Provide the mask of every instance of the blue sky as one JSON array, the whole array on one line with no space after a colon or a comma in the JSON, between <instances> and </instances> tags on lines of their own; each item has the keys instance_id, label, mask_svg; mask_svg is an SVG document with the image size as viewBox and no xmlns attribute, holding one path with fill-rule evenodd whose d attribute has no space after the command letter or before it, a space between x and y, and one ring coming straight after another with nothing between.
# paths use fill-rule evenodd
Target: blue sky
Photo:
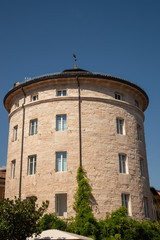
<instances>
[{"instance_id":1,"label":"blue sky","mask_svg":"<svg viewBox=\"0 0 160 240\"><path fill-rule=\"evenodd\" d=\"M160 190L160 143L159 139L160 131L160 106L159 94L160 88L160 2L159 0L129 0L102 0L98 1L94 0L83 0L79 1L75 0L33 0L0 0L0 77L1 81L0 98L0 121L1 131L0 154L0 167L6 166L8 133L8 115L3 105L3 98L16 81L24 82L25 77L33 77L61 71L68 68L72 68L74 64L72 54L76 52L78 60L77 63L79 67L93 72L102 73L126 79L137 84L145 90L149 96L150 102L149 106L145 113L145 130L149 172L150 178L150 184Z\"/></svg>"}]
</instances>

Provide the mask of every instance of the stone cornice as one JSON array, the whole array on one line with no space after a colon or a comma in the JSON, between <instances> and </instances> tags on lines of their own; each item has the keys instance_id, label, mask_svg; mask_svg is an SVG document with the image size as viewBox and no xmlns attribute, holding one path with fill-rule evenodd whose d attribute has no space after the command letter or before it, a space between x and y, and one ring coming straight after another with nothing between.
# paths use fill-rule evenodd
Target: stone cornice
<instances>
[{"instance_id":1,"label":"stone cornice","mask_svg":"<svg viewBox=\"0 0 160 240\"><path fill-rule=\"evenodd\" d=\"M147 107L149 103L149 99L148 96L144 90L137 85L124 79L119 78L117 77L106 75L101 74L97 73L85 72L61 72L63 73L48 75L32 79L28 81L24 82L13 88L8 92L4 98L3 102L5 107L6 100L11 94L23 87L24 87L37 83L44 82L50 80L57 80L62 79L67 80L68 78L73 79L77 78L76 77L80 78L80 80L85 78L86 79L92 79L92 80L96 79L110 81L120 83L131 87L138 90L145 98L146 99L146 103L144 109L144 111Z\"/></svg>"},{"instance_id":2,"label":"stone cornice","mask_svg":"<svg viewBox=\"0 0 160 240\"><path fill-rule=\"evenodd\" d=\"M139 113L143 120L144 122L145 117L143 111L142 111L137 107L128 103L128 102L123 101L114 99L99 98L95 97L81 97L81 101L89 101L102 102L118 106L124 106L128 108L133 109ZM24 105L25 108L29 108L28 107L44 103L60 101L78 101L78 97L55 97L57 98L52 98L48 99L40 100L33 102L28 103ZM9 119L17 112L21 110L22 110L22 106L14 110L9 114Z\"/></svg>"}]
</instances>

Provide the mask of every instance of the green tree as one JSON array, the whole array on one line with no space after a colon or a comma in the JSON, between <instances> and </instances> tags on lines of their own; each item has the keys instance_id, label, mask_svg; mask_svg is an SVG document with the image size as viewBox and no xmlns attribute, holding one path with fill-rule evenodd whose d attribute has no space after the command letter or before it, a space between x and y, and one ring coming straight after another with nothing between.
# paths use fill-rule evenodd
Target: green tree
<instances>
[{"instance_id":1,"label":"green tree","mask_svg":"<svg viewBox=\"0 0 160 240\"><path fill-rule=\"evenodd\" d=\"M15 198L14 200L5 199L0 201L0 239L3 240L23 240L27 238L25 237L30 237L33 233L38 234L40 233L39 222L40 216L41 218L44 212L47 208L49 204L49 202L47 201L42 203L42 206L38 208L38 206L36 203L37 197L33 197L23 201L19 198Z\"/></svg>"},{"instance_id":2,"label":"green tree","mask_svg":"<svg viewBox=\"0 0 160 240\"><path fill-rule=\"evenodd\" d=\"M82 167L79 167L77 173L77 179L78 187L75 196L75 201L73 207L76 213L76 215L73 221L70 223L69 228L70 231L81 235L88 236L96 237L98 233L98 224L95 218L94 218L90 204L91 196L92 196L91 192L91 188L88 182L88 180L84 171Z\"/></svg>"},{"instance_id":3,"label":"green tree","mask_svg":"<svg viewBox=\"0 0 160 240\"><path fill-rule=\"evenodd\" d=\"M56 229L66 231L67 229L67 224L64 220L57 217L55 213L51 214L46 214L41 218L40 223L40 227L43 231L45 230L52 229Z\"/></svg>"}]
</instances>

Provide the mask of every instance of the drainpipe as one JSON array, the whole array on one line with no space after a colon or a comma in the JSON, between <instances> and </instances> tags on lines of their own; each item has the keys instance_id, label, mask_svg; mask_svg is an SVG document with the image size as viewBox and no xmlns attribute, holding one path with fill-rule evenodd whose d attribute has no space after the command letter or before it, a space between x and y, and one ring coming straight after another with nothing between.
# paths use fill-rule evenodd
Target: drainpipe
<instances>
[{"instance_id":1,"label":"drainpipe","mask_svg":"<svg viewBox=\"0 0 160 240\"><path fill-rule=\"evenodd\" d=\"M78 77L76 77L77 82L78 86L78 95L79 109L79 152L80 166L82 166L82 144L81 129L81 103L80 88L80 83Z\"/></svg>"},{"instance_id":2,"label":"drainpipe","mask_svg":"<svg viewBox=\"0 0 160 240\"><path fill-rule=\"evenodd\" d=\"M25 105L24 107L26 100L26 95L24 91L23 87L21 87L22 93L23 91L24 99L22 106L23 115L22 122L22 133L21 148L21 154L20 169L20 174L19 189L19 198L21 198L21 194L22 180L22 170L23 158L23 154L24 138L24 131L25 115Z\"/></svg>"}]
</instances>

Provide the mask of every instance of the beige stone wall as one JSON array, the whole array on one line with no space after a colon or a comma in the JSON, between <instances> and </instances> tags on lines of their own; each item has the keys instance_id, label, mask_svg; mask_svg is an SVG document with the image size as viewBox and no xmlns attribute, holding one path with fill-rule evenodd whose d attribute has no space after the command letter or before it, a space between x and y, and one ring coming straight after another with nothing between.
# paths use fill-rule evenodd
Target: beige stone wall
<instances>
[{"instance_id":1,"label":"beige stone wall","mask_svg":"<svg viewBox=\"0 0 160 240\"><path fill-rule=\"evenodd\" d=\"M144 134L143 141L137 140L137 123L143 127L144 116L142 111L145 98L140 91L124 84L105 80L80 78L81 90L81 105L82 127L82 163L92 188L94 200L93 209L94 213L97 218L104 218L106 213L121 207L121 194L125 193L130 195L130 200L131 216L139 220L144 219L143 197L148 197L150 216L152 218L151 202L150 194ZM38 197L39 203L45 200L50 200L49 212L55 212L55 194L62 193L67 193L67 210L68 218L75 214L72 207L74 201L73 197L77 186L76 179L76 174L79 163L79 124L78 101L78 89L76 79L56 79L45 82L41 82L24 88L26 94L24 143L22 175L22 199L34 195ZM20 160L21 156L22 124L22 113L23 95L21 90L15 95L13 92L10 102L10 116L9 114L10 123L7 166L6 187L6 197L12 198L19 195ZM62 152L67 151L67 172L56 172L56 152ZM56 132L56 115L67 114L67 131ZM37 155L37 171L35 175L27 175L28 161L28 155ZM126 154L127 158L128 174L119 173L119 163L118 154L120 153ZM29 137L29 126L30 120L38 118L38 134ZM125 129L125 135L117 134L116 123L116 117L124 119ZM143 158L145 162L146 177L141 177L139 158ZM11 161L16 159L16 170L15 179L11 179ZM67 89L67 97L56 97L56 89ZM13 128L18 124L18 137L17 141L13 141ZM123 101L116 100L114 96L115 92L123 93ZM31 95L38 93L39 101L31 102ZM140 109L135 106L135 98L140 104ZM19 107L15 108L14 104L19 99Z\"/></svg>"}]
</instances>

